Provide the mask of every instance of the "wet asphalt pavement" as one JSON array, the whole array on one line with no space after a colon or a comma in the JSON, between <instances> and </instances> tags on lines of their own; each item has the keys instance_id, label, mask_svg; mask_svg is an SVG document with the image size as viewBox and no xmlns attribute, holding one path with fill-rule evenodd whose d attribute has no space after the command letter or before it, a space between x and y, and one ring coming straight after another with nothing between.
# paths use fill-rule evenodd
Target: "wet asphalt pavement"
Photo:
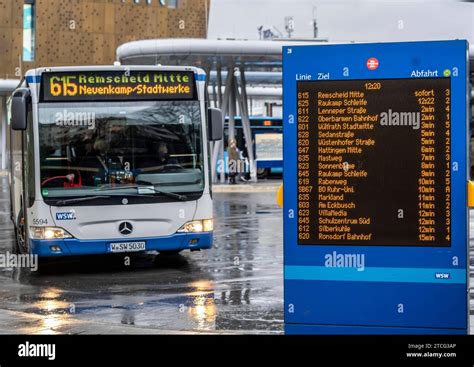
<instances>
[{"instance_id":1,"label":"wet asphalt pavement","mask_svg":"<svg viewBox=\"0 0 474 367\"><path fill-rule=\"evenodd\" d=\"M156 256L149 254L132 256L130 266L125 266L123 256L97 256L50 263L40 273L22 269L0 268L0 333L45 334L65 333L70 334L95 334L216 333L283 333L283 299L282 268L283 257L281 209L276 206L274 192L245 193L214 193L215 231L213 249L199 252L186 251L176 256ZM14 236L9 217L9 195L5 177L0 179L0 253L10 252ZM474 220L471 220L471 285L474 281ZM471 333L474 333L474 294L471 289Z\"/></svg>"},{"instance_id":2,"label":"wet asphalt pavement","mask_svg":"<svg viewBox=\"0 0 474 367\"><path fill-rule=\"evenodd\" d=\"M130 266L124 265L124 256L97 256L48 264L41 273L22 269L0 268L0 333L93 333L143 333L204 332L281 333L283 329L282 238L281 211L275 203L275 193L247 193L215 194L215 223L214 248L208 251L194 252L185 251L175 256L155 256L151 254L132 256ZM3 178L0 199L0 252L10 251L14 236L9 217L8 189Z\"/></svg>"}]
</instances>

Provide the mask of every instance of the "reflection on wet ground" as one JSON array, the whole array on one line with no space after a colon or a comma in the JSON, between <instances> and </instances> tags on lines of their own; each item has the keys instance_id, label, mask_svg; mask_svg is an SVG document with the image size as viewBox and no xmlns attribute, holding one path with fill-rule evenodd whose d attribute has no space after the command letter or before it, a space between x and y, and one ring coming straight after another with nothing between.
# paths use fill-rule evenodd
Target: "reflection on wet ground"
<instances>
[{"instance_id":1,"label":"reflection on wet ground","mask_svg":"<svg viewBox=\"0 0 474 367\"><path fill-rule=\"evenodd\" d=\"M68 259L48 264L41 273L32 273L24 269L0 268L0 333L103 333L107 334L197 332L281 333L283 328L282 243L282 224L281 211L275 204L275 196L271 193L245 194L215 194L215 245L212 250L172 256L156 256L148 254L131 257L130 267L125 265L123 256L98 256L79 259ZM14 236L9 217L10 210L6 182L2 184L0 194L0 253L10 252ZM474 295L471 290L471 333L474 333ZM474 254L471 246L471 285L474 274ZM471 244L474 244L474 220L471 220Z\"/></svg>"},{"instance_id":2,"label":"reflection on wet ground","mask_svg":"<svg viewBox=\"0 0 474 367\"><path fill-rule=\"evenodd\" d=\"M281 210L276 206L274 193L242 194L215 194L215 247L209 251L187 252L174 256L165 256L150 254L131 256L129 265L125 265L123 256L99 256L61 260L43 264L41 272L31 272L25 269L0 268L0 326L0 332L53 333L145 333L182 331L268 333L282 332L283 307L282 280L282 227ZM14 235L10 222L8 192L4 181L0 197L0 252L10 251Z\"/></svg>"}]
</instances>

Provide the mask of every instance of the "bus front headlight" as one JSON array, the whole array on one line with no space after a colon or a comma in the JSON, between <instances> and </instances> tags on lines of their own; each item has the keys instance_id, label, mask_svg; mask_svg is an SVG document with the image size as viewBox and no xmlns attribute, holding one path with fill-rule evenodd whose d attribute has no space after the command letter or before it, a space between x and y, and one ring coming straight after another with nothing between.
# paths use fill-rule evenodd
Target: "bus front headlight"
<instances>
[{"instance_id":1,"label":"bus front headlight","mask_svg":"<svg viewBox=\"0 0 474 367\"><path fill-rule=\"evenodd\" d=\"M30 229L31 238L37 240L49 240L58 239L73 238L68 232L61 228L57 227L35 227L31 226Z\"/></svg>"},{"instance_id":2,"label":"bus front headlight","mask_svg":"<svg viewBox=\"0 0 474 367\"><path fill-rule=\"evenodd\" d=\"M203 220L196 220L188 222L181 227L177 232L192 233L209 232L213 231L213 219L207 219Z\"/></svg>"}]
</instances>

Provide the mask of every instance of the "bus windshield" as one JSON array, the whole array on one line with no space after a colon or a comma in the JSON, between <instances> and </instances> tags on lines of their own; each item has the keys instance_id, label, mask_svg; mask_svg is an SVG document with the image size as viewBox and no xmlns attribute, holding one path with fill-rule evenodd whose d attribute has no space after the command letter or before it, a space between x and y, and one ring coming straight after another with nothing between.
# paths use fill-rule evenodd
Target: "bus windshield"
<instances>
[{"instance_id":1,"label":"bus windshield","mask_svg":"<svg viewBox=\"0 0 474 367\"><path fill-rule=\"evenodd\" d=\"M44 198L63 198L118 194L132 193L136 195L159 196L164 192L177 193L202 193L204 183L202 150L201 121L199 101L137 101L133 102L117 102L39 103L39 138L41 191Z\"/></svg>"}]
</instances>

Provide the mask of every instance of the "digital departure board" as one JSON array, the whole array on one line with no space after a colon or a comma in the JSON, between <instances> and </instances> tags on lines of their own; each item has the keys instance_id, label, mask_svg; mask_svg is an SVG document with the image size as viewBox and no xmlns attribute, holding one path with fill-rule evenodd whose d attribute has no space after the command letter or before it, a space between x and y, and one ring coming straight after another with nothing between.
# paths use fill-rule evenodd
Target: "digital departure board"
<instances>
[{"instance_id":1,"label":"digital departure board","mask_svg":"<svg viewBox=\"0 0 474 367\"><path fill-rule=\"evenodd\" d=\"M464 334L468 333L469 225L468 195L469 155L469 95L468 42L460 40L411 42L303 45L283 46L283 136L284 300L285 334Z\"/></svg>"},{"instance_id":2,"label":"digital departure board","mask_svg":"<svg viewBox=\"0 0 474 367\"><path fill-rule=\"evenodd\" d=\"M45 102L89 101L160 100L188 100L197 99L196 94L194 73L190 71L152 71L118 70L116 71L92 71L70 72L54 72L42 74L40 101Z\"/></svg>"},{"instance_id":3,"label":"digital departure board","mask_svg":"<svg viewBox=\"0 0 474 367\"><path fill-rule=\"evenodd\" d=\"M308 245L329 244L352 245L449 246L451 242L450 127L450 78L440 78L327 81L301 81L297 83L298 127L298 234L299 244Z\"/></svg>"}]
</instances>

